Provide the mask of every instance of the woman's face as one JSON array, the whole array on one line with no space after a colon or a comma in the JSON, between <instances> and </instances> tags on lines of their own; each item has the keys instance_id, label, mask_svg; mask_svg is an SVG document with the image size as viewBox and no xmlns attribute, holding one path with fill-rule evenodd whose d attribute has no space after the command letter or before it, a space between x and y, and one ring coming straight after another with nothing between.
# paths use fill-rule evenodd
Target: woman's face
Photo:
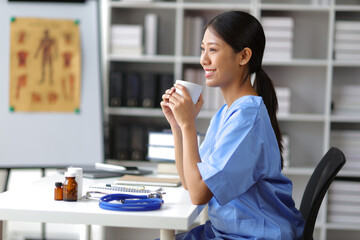
<instances>
[{"instance_id":1,"label":"woman's face","mask_svg":"<svg viewBox=\"0 0 360 240\"><path fill-rule=\"evenodd\" d=\"M218 87L225 88L229 86L241 78L243 69L240 65L241 59L241 53L234 53L233 49L227 43L207 29L204 34L203 40L201 46L201 52L200 63L205 71L206 85L212 87Z\"/></svg>"}]
</instances>

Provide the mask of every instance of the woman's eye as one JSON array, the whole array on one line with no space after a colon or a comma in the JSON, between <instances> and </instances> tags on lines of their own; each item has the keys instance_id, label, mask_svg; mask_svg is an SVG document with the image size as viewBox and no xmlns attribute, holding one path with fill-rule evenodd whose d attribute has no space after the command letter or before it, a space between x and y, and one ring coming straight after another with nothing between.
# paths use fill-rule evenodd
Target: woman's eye
<instances>
[{"instance_id":1,"label":"woman's eye","mask_svg":"<svg viewBox=\"0 0 360 240\"><path fill-rule=\"evenodd\" d=\"M210 52L214 52L217 50L213 48L210 48L206 51ZM205 52L205 48L204 47L200 47L200 49L201 53Z\"/></svg>"}]
</instances>

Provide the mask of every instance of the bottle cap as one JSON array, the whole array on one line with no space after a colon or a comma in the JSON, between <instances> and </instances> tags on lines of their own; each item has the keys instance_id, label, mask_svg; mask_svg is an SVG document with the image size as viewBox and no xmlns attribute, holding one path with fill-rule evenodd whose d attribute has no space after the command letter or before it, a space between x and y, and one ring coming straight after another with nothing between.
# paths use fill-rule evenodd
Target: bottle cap
<instances>
[{"instance_id":1,"label":"bottle cap","mask_svg":"<svg viewBox=\"0 0 360 240\"><path fill-rule=\"evenodd\" d=\"M62 186L62 182L55 182L55 186L57 187L61 187Z\"/></svg>"},{"instance_id":2,"label":"bottle cap","mask_svg":"<svg viewBox=\"0 0 360 240\"><path fill-rule=\"evenodd\" d=\"M65 172L65 177L76 177L76 173L74 172Z\"/></svg>"},{"instance_id":3,"label":"bottle cap","mask_svg":"<svg viewBox=\"0 0 360 240\"><path fill-rule=\"evenodd\" d=\"M69 167L68 170L68 172L75 172L77 176L81 176L83 173L83 169L79 167Z\"/></svg>"}]
</instances>

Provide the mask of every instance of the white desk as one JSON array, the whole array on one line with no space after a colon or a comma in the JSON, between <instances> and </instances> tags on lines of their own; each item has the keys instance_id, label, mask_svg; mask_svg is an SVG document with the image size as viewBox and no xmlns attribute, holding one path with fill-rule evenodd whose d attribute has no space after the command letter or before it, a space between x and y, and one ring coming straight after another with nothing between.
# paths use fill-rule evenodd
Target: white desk
<instances>
[{"instance_id":1,"label":"white desk","mask_svg":"<svg viewBox=\"0 0 360 240\"><path fill-rule=\"evenodd\" d=\"M19 221L42 222L56 223L79 224L120 227L160 229L160 239L174 239L175 230L188 230L190 226L203 209L203 206L198 206L191 204L187 191L181 187L175 188L164 188L166 193L163 197L164 203L160 210L143 212L125 212L104 210L99 207L97 201L91 200L81 200L76 202L54 201L54 184L57 180L63 183L64 179L63 175L57 174L43 178L34 183L24 185L22 188L11 190L0 194L0 228L2 225L2 221ZM85 186L99 182L112 183L114 179L105 179L93 180L84 178L83 185ZM0 235L0 240L4 238Z\"/></svg>"}]
</instances>

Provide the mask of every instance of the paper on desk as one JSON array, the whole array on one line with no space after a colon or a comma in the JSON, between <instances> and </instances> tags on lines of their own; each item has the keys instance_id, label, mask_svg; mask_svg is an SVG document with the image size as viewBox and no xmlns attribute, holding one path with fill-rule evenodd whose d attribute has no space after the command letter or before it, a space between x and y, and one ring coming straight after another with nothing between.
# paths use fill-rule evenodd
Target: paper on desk
<instances>
[{"instance_id":1,"label":"paper on desk","mask_svg":"<svg viewBox=\"0 0 360 240\"><path fill-rule=\"evenodd\" d=\"M171 187L176 187L181 185L181 182L179 178L166 178L154 177L140 176L128 175L124 175L124 176L120 178L115 181L115 184L129 185L144 186L152 186Z\"/></svg>"}]
</instances>

